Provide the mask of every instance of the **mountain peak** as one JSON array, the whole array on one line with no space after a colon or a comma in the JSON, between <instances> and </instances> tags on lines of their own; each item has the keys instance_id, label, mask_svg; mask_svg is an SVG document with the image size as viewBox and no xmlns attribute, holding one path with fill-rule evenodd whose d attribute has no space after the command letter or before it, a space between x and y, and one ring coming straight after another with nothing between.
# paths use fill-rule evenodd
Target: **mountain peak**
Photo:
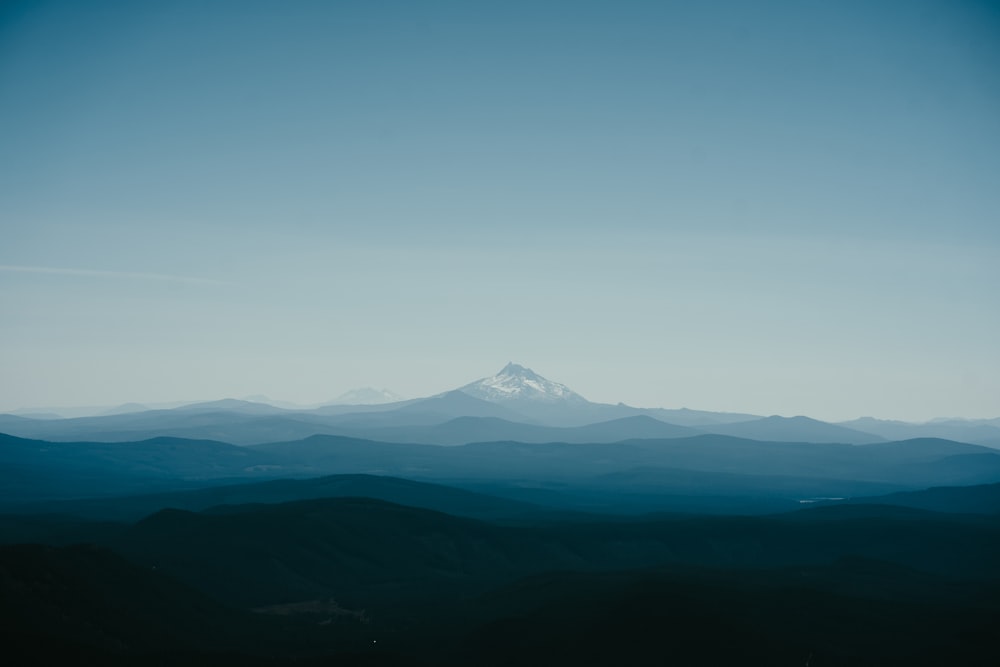
<instances>
[{"instance_id":1,"label":"mountain peak","mask_svg":"<svg viewBox=\"0 0 1000 667\"><path fill-rule=\"evenodd\" d=\"M561 384L544 378L529 368L510 362L494 376L482 379L460 388L462 392L484 400L495 402L501 401L526 400L548 402L586 402L583 397Z\"/></svg>"},{"instance_id":2,"label":"mountain peak","mask_svg":"<svg viewBox=\"0 0 1000 667\"><path fill-rule=\"evenodd\" d=\"M506 366L494 377L506 376L535 378L540 377L530 369L513 362L508 362Z\"/></svg>"},{"instance_id":3,"label":"mountain peak","mask_svg":"<svg viewBox=\"0 0 1000 667\"><path fill-rule=\"evenodd\" d=\"M387 389L378 389L370 387L360 387L348 391L342 394L331 403L334 405L368 405L392 403L404 400L403 397Z\"/></svg>"}]
</instances>

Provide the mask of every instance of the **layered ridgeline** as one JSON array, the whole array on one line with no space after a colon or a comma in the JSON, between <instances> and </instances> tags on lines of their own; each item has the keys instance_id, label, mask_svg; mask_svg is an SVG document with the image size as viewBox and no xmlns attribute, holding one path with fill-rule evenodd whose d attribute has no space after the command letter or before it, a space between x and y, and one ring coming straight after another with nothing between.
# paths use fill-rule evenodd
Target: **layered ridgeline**
<instances>
[{"instance_id":1,"label":"layered ridgeline","mask_svg":"<svg viewBox=\"0 0 1000 667\"><path fill-rule=\"evenodd\" d=\"M431 397L382 404L332 405L310 410L291 410L264 403L229 399L160 410L131 410L87 418L33 419L10 415L0 416L0 430L20 436L1 436L0 507L14 507L88 497L176 491L220 484L340 474L387 475L451 484L549 508L610 512L679 511L754 513L784 510L825 498L852 498L946 486L1000 483L1000 450L935 437L885 442L880 436L803 417L767 417L686 410L645 409L591 402L573 390L512 362L495 375ZM988 438L990 425L980 424L978 433Z\"/></svg>"},{"instance_id":2,"label":"layered ridgeline","mask_svg":"<svg viewBox=\"0 0 1000 667\"><path fill-rule=\"evenodd\" d=\"M1000 483L1000 451L936 438L867 445L771 442L712 435L677 438L649 438L607 443L529 443L509 441L474 443L452 447L375 441L339 436L318 435L303 439L243 447L215 441L162 438L123 443L55 442L0 436L0 507L22 508L27 504L97 496L132 495L145 491L169 491L245 481L341 474L387 475L446 483L547 507L604 512L691 511L750 513L785 510L826 498L847 498L946 486Z\"/></svg>"},{"instance_id":3,"label":"layered ridgeline","mask_svg":"<svg viewBox=\"0 0 1000 667\"><path fill-rule=\"evenodd\" d=\"M924 424L908 424L867 419L845 424L832 424L805 417L762 416L683 409L646 408L592 402L561 383L551 381L525 367L510 363L495 375L437 395L412 400L383 402L392 396L384 391L359 391L353 398L369 401L364 404L333 404L311 409L292 409L264 402L229 399L149 411L133 404L103 415L62 419L8 414L0 416L0 432L22 437L58 441L90 440L108 442L138 441L160 436L214 440L243 445L292 440L320 434L345 436L379 441L450 445L501 440L528 442L611 442L640 438L677 438L709 433L769 441L864 444L929 436L1000 448L1000 424L985 420L977 422L941 421Z\"/></svg>"}]
</instances>

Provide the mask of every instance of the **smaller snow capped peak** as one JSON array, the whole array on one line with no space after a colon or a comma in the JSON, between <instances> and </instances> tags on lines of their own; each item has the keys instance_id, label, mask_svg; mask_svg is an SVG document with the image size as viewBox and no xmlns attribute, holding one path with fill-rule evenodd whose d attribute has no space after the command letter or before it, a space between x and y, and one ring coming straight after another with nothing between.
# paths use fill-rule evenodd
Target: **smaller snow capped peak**
<instances>
[{"instance_id":1,"label":"smaller snow capped peak","mask_svg":"<svg viewBox=\"0 0 1000 667\"><path fill-rule=\"evenodd\" d=\"M387 389L378 389L370 387L362 387L347 391L332 402L332 404L362 405L371 404L381 404L395 402L403 400L403 397Z\"/></svg>"},{"instance_id":2,"label":"smaller snow capped peak","mask_svg":"<svg viewBox=\"0 0 1000 667\"><path fill-rule=\"evenodd\" d=\"M510 361L500 372L491 377L485 378L460 388L460 391L481 399L492 401L525 400L553 402L551 401L584 401L583 397L577 394L564 385L549 380L539 375L530 369Z\"/></svg>"}]
</instances>

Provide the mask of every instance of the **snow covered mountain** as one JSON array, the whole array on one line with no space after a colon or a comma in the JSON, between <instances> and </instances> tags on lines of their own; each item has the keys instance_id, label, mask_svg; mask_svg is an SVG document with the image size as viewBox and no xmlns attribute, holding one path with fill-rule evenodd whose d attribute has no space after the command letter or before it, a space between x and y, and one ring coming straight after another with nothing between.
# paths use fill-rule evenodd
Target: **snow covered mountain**
<instances>
[{"instance_id":1,"label":"snow covered mountain","mask_svg":"<svg viewBox=\"0 0 1000 667\"><path fill-rule=\"evenodd\" d=\"M546 379L527 368L511 362L506 365L500 372L491 377L484 378L459 388L460 391L480 399L495 402L516 402L527 401L553 403L587 403L586 399L562 384Z\"/></svg>"},{"instance_id":2,"label":"snow covered mountain","mask_svg":"<svg viewBox=\"0 0 1000 667\"><path fill-rule=\"evenodd\" d=\"M621 403L615 405L591 402L566 386L543 377L528 368L512 362L495 375L459 387L457 391L516 412L536 424L564 427L573 427L643 415L665 422L697 427L702 424L723 423L756 419L755 415L743 415L683 410L671 410L635 408Z\"/></svg>"}]
</instances>

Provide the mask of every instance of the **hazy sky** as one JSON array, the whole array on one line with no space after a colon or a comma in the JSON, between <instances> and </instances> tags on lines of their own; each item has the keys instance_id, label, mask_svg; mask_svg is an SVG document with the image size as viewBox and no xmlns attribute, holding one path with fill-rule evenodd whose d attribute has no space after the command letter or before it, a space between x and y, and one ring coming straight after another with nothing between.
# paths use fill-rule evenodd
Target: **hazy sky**
<instances>
[{"instance_id":1,"label":"hazy sky","mask_svg":"<svg viewBox=\"0 0 1000 667\"><path fill-rule=\"evenodd\" d=\"M318 403L359 385L383 386L411 397L436 393L493 373L512 359L597 401L845 419L865 415L905 419L1000 416L1000 9L992 2L935 1L653 2L520 1L66 2L0 3L0 411L29 406L118 404L265 394L277 399Z\"/></svg>"}]
</instances>

